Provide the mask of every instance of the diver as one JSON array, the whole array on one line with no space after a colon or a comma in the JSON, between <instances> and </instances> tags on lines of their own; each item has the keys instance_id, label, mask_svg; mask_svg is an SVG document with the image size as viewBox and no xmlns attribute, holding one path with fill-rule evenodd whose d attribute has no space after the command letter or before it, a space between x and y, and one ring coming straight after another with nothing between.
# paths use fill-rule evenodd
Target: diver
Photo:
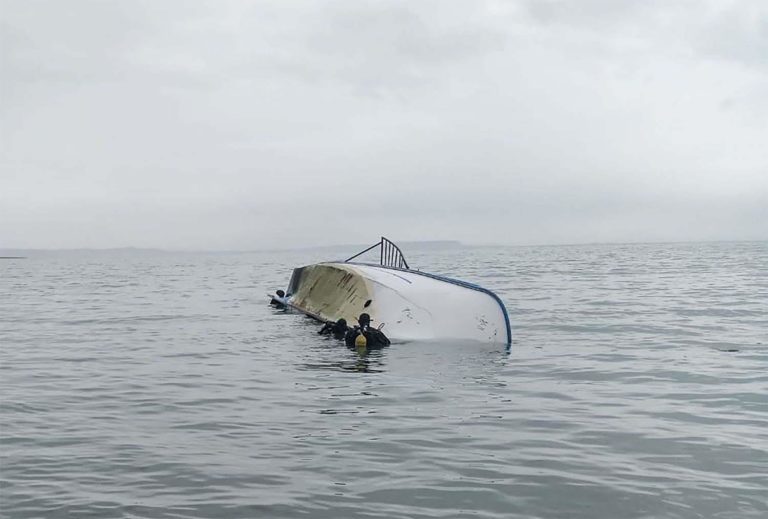
<instances>
[{"instance_id":1,"label":"diver","mask_svg":"<svg viewBox=\"0 0 768 519\"><path fill-rule=\"evenodd\" d=\"M285 296L285 292L282 290L277 290L275 296L273 296L269 304L277 309L285 309L286 305L284 301Z\"/></svg>"},{"instance_id":2,"label":"diver","mask_svg":"<svg viewBox=\"0 0 768 519\"><path fill-rule=\"evenodd\" d=\"M365 348L372 349L385 347L390 345L390 341L380 329L372 328L370 315L366 313L361 313L358 319L358 324L347 331L345 338L345 344L350 348Z\"/></svg>"},{"instance_id":3,"label":"diver","mask_svg":"<svg viewBox=\"0 0 768 519\"><path fill-rule=\"evenodd\" d=\"M334 339L340 340L344 339L348 331L347 321L343 318L340 318L337 322L327 321L323 327L318 333L322 335L326 334L333 335Z\"/></svg>"}]
</instances>

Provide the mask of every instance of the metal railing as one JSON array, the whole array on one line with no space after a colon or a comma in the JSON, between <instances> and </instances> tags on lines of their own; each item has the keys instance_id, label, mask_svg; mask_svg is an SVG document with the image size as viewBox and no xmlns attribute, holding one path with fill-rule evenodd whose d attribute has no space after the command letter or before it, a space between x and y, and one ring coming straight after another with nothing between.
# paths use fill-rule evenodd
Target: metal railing
<instances>
[{"instance_id":1,"label":"metal railing","mask_svg":"<svg viewBox=\"0 0 768 519\"><path fill-rule=\"evenodd\" d=\"M349 262L354 259L378 247L380 248L380 266L409 269L407 262L398 246L393 242L382 236L380 241L364 250L345 260L345 262Z\"/></svg>"}]
</instances>

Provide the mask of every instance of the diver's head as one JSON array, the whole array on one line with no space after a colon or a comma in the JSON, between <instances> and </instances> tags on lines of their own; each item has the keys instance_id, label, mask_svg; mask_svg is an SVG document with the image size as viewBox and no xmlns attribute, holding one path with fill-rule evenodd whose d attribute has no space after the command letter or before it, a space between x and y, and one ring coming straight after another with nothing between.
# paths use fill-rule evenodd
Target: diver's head
<instances>
[{"instance_id":1,"label":"diver's head","mask_svg":"<svg viewBox=\"0 0 768 519\"><path fill-rule=\"evenodd\" d=\"M285 296L285 292L282 290L278 290L277 289L276 294L279 297L283 297Z\"/></svg>"},{"instance_id":2,"label":"diver's head","mask_svg":"<svg viewBox=\"0 0 768 519\"><path fill-rule=\"evenodd\" d=\"M358 323L359 323L361 327L370 326L371 319L369 314L367 313L361 313L358 319Z\"/></svg>"},{"instance_id":3,"label":"diver's head","mask_svg":"<svg viewBox=\"0 0 768 519\"><path fill-rule=\"evenodd\" d=\"M347 327L347 321L343 318L341 318L337 320L336 325L336 329L346 329Z\"/></svg>"}]
</instances>

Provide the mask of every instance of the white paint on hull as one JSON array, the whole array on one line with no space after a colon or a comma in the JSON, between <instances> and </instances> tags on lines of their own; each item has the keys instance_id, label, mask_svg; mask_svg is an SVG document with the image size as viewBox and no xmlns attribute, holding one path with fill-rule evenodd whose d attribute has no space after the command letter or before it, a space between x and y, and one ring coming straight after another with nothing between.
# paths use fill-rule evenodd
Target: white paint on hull
<instances>
[{"instance_id":1,"label":"white paint on hull","mask_svg":"<svg viewBox=\"0 0 768 519\"><path fill-rule=\"evenodd\" d=\"M502 303L490 293L480 288L442 278L438 279L418 272L364 264L344 263L323 263L304 267L298 283L292 283L293 292L288 297L289 304L296 309L324 320L336 320L343 317L352 325L361 312L365 311L372 316L374 326L385 323L384 333L392 340L399 341L424 340L468 340L498 343L507 343L509 338L508 319ZM364 306L367 299L371 301L368 307Z\"/></svg>"}]
</instances>

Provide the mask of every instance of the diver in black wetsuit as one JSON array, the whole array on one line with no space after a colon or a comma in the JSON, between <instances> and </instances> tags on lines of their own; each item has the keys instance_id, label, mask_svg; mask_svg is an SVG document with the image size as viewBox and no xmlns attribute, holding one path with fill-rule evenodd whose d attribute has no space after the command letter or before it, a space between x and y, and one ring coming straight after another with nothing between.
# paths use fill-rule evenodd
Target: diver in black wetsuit
<instances>
[{"instance_id":1,"label":"diver in black wetsuit","mask_svg":"<svg viewBox=\"0 0 768 519\"><path fill-rule=\"evenodd\" d=\"M278 309L284 309L287 307L282 300L285 296L285 292L282 290L277 290L275 294L277 297L273 296L269 304L274 307ZM278 297L281 299L276 298Z\"/></svg>"},{"instance_id":2,"label":"diver in black wetsuit","mask_svg":"<svg viewBox=\"0 0 768 519\"><path fill-rule=\"evenodd\" d=\"M325 334L331 334L335 339L340 340L344 339L347 332L348 331L347 322L344 318L340 318L338 321L334 322L330 321L326 322L322 329L317 333L322 335Z\"/></svg>"},{"instance_id":3,"label":"diver in black wetsuit","mask_svg":"<svg viewBox=\"0 0 768 519\"><path fill-rule=\"evenodd\" d=\"M374 328L370 326L371 319L369 314L363 312L358 319L358 325L348 330L345 337L345 344L350 348L357 348L358 336L362 335L365 339L365 347L369 349L382 348L390 345L390 341L381 330Z\"/></svg>"}]
</instances>

